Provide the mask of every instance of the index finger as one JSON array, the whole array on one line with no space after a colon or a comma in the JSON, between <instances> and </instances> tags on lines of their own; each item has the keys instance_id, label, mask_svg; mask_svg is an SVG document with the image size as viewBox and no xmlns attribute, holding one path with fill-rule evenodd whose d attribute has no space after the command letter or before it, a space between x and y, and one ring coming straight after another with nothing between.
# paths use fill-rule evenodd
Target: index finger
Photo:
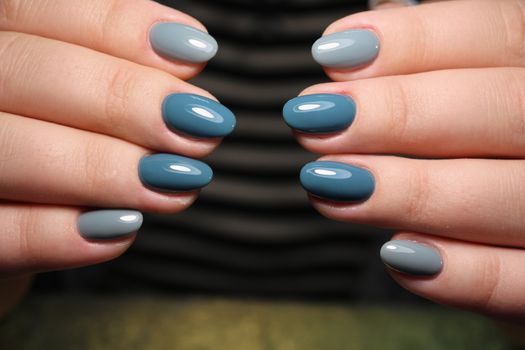
<instances>
[{"instance_id":1,"label":"index finger","mask_svg":"<svg viewBox=\"0 0 525 350\"><path fill-rule=\"evenodd\" d=\"M194 76L203 68L203 64L214 56L217 50L217 44L214 38L206 33L205 27L195 19L181 12L159 4L153 1L139 0L59 0L49 1L27 0L1 0L0 5L0 30L20 32L36 35L71 43L86 47L137 63L164 70L182 79L188 79Z\"/></svg>"},{"instance_id":2,"label":"index finger","mask_svg":"<svg viewBox=\"0 0 525 350\"><path fill-rule=\"evenodd\" d=\"M338 81L359 79L377 76L407 74L419 72L445 69L514 66L525 66L525 2L520 0L462 0L426 4L413 7L406 7L364 12L346 17L335 22L328 27L323 37L316 41L312 48L313 56L320 64L324 65L329 76Z\"/></svg>"}]
</instances>

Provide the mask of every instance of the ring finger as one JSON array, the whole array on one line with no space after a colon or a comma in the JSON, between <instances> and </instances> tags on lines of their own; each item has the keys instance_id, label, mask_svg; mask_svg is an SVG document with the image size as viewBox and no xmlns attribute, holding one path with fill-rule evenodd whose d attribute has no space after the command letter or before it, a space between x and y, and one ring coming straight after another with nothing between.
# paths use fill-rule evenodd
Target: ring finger
<instances>
[{"instance_id":1,"label":"ring finger","mask_svg":"<svg viewBox=\"0 0 525 350\"><path fill-rule=\"evenodd\" d=\"M158 154L150 155L148 150L130 143L110 137L46 122L8 114L0 113L0 132L2 144L0 151L0 198L16 201L103 207L133 208L148 211L176 212L185 209L194 201L197 195L195 191L211 182L212 171L206 164L189 158L168 154Z\"/></svg>"},{"instance_id":2,"label":"ring finger","mask_svg":"<svg viewBox=\"0 0 525 350\"><path fill-rule=\"evenodd\" d=\"M521 180L525 175L525 162L521 160L487 160L477 159L427 160L409 159L390 156L359 156L342 155L326 157L304 166L301 172L301 181L306 190L310 192L313 205L323 215L338 220L356 222L477 242L525 247L525 222L523 213L525 186Z\"/></svg>"}]
</instances>

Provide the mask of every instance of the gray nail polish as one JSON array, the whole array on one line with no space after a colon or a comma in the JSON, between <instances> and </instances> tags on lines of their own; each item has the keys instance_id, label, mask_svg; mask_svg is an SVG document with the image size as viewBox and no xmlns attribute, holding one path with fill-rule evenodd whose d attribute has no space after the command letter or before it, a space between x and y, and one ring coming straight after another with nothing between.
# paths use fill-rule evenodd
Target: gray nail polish
<instances>
[{"instance_id":1,"label":"gray nail polish","mask_svg":"<svg viewBox=\"0 0 525 350\"><path fill-rule=\"evenodd\" d=\"M193 190L201 188L207 185L211 182L213 175L213 171L206 163L186 157L170 154L165 154L161 153L148 156L141 159L139 165L139 175L140 179L145 186L158 191L172 192Z\"/></svg>"},{"instance_id":2,"label":"gray nail polish","mask_svg":"<svg viewBox=\"0 0 525 350\"><path fill-rule=\"evenodd\" d=\"M150 32L150 40L152 47L156 53L169 59L173 59L196 63L201 63L209 60L214 57L218 49L218 45L215 39L208 34L193 27L177 23L159 23L154 25Z\"/></svg>"},{"instance_id":3,"label":"gray nail polish","mask_svg":"<svg viewBox=\"0 0 525 350\"><path fill-rule=\"evenodd\" d=\"M375 181L373 176L368 170L350 165L345 163L328 161L317 161L306 164L301 170L300 180L303 187L309 192L319 197L337 201L346 201L353 202L366 200L373 194L375 186Z\"/></svg>"},{"instance_id":4,"label":"gray nail polish","mask_svg":"<svg viewBox=\"0 0 525 350\"><path fill-rule=\"evenodd\" d=\"M381 247L380 255L383 262L391 268L402 273L419 276L429 276L437 274L442 270L443 262L441 257L437 250L429 246L412 241L406 240L394 240L386 243Z\"/></svg>"},{"instance_id":5,"label":"gray nail polish","mask_svg":"<svg viewBox=\"0 0 525 350\"><path fill-rule=\"evenodd\" d=\"M320 64L327 67L336 68L351 68L360 66L370 62L376 58L379 52L380 43L378 38L372 30L358 29L335 33L324 36L318 39L312 46L312 54L315 60Z\"/></svg>"},{"instance_id":6,"label":"gray nail polish","mask_svg":"<svg viewBox=\"0 0 525 350\"><path fill-rule=\"evenodd\" d=\"M283 116L288 126L306 133L330 133L346 129L353 121L356 113L356 106L352 98L348 96L337 94L311 94L297 97L288 101L283 108Z\"/></svg>"},{"instance_id":7,"label":"gray nail polish","mask_svg":"<svg viewBox=\"0 0 525 350\"><path fill-rule=\"evenodd\" d=\"M204 138L213 137L223 137L228 135L234 130L236 123L236 119L233 113L225 106L211 99L201 96L193 94L178 93L168 95L164 100L162 108L163 119L170 130L175 131L179 131L191 135Z\"/></svg>"},{"instance_id":8,"label":"gray nail polish","mask_svg":"<svg viewBox=\"0 0 525 350\"><path fill-rule=\"evenodd\" d=\"M133 210L97 210L84 213L80 215L77 222L79 231L82 236L88 239L105 240L116 239L130 234L135 232L141 227L143 219L142 215L140 212Z\"/></svg>"}]
</instances>

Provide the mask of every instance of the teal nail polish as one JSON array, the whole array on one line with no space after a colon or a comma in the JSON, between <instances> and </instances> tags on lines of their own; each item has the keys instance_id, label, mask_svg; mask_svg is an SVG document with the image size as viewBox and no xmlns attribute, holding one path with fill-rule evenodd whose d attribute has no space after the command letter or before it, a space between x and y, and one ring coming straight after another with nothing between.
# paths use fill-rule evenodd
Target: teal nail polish
<instances>
[{"instance_id":1,"label":"teal nail polish","mask_svg":"<svg viewBox=\"0 0 525 350\"><path fill-rule=\"evenodd\" d=\"M154 51L161 56L171 59L179 60L196 63L201 63L210 60L216 53L218 49L218 45L215 39L208 34L193 27L177 23L166 22L155 24L150 31L150 42Z\"/></svg>"},{"instance_id":2,"label":"teal nail polish","mask_svg":"<svg viewBox=\"0 0 525 350\"><path fill-rule=\"evenodd\" d=\"M213 175L212 169L206 164L200 161L185 157L171 154L164 154L156 154L142 158L139 164L139 176L142 182L145 186L156 190L169 192L186 191L202 188L211 182Z\"/></svg>"},{"instance_id":3,"label":"teal nail polish","mask_svg":"<svg viewBox=\"0 0 525 350\"><path fill-rule=\"evenodd\" d=\"M374 60L379 53L380 43L378 38L374 32L370 30L360 29L355 29L331 34L319 38L312 46L312 54L315 60L320 64L327 67L336 68L351 68L361 66Z\"/></svg>"},{"instance_id":4,"label":"teal nail polish","mask_svg":"<svg viewBox=\"0 0 525 350\"><path fill-rule=\"evenodd\" d=\"M141 227L143 220L142 214L140 212L133 210L94 210L96 211L85 212L78 217L77 225L80 234L87 239L106 240L121 238L137 231Z\"/></svg>"},{"instance_id":5,"label":"teal nail polish","mask_svg":"<svg viewBox=\"0 0 525 350\"><path fill-rule=\"evenodd\" d=\"M303 187L309 192L319 197L331 200L340 201L363 201L367 199L372 195L375 186L375 182L372 174L367 170L339 162L325 161L317 161L306 164L302 169L300 175L300 180Z\"/></svg>"},{"instance_id":6,"label":"teal nail polish","mask_svg":"<svg viewBox=\"0 0 525 350\"><path fill-rule=\"evenodd\" d=\"M443 262L441 257L437 250L429 246L412 241L406 240L394 240L386 243L382 246L380 253L381 259L386 265L395 270L407 274L419 276L429 276L438 274L442 270Z\"/></svg>"},{"instance_id":7,"label":"teal nail polish","mask_svg":"<svg viewBox=\"0 0 525 350\"><path fill-rule=\"evenodd\" d=\"M194 136L206 138L213 137L223 137L229 134L234 130L236 123L236 119L233 113L223 105L211 99L199 95L178 93L180 94L170 94L164 100L162 107L162 112L163 118L168 128L175 132L179 131Z\"/></svg>"},{"instance_id":8,"label":"teal nail polish","mask_svg":"<svg viewBox=\"0 0 525 350\"><path fill-rule=\"evenodd\" d=\"M283 115L286 123L292 128L308 133L327 133L334 132L346 129L354 120L356 112L356 106L352 98L344 95L334 94L311 94L297 97L288 101L283 108Z\"/></svg>"}]
</instances>

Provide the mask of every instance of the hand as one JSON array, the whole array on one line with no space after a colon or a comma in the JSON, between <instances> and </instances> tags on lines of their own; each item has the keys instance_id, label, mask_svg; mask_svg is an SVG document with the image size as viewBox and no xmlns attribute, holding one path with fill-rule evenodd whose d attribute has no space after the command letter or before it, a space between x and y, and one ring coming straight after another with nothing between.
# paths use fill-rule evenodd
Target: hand
<instances>
[{"instance_id":1,"label":"hand","mask_svg":"<svg viewBox=\"0 0 525 350\"><path fill-rule=\"evenodd\" d=\"M525 204L525 0L464 0L365 12L349 16L333 23L313 46L314 56L335 82L308 87L299 97L288 102L284 109L285 120L294 128L298 141L308 150L325 155L320 161L306 165L301 172L302 185L310 192L311 202L318 211L329 218L392 228L401 231L382 247L381 255L394 279L409 291L437 302L509 319L523 319L525 315L525 218L523 211Z\"/></svg>"},{"instance_id":2,"label":"hand","mask_svg":"<svg viewBox=\"0 0 525 350\"><path fill-rule=\"evenodd\" d=\"M182 13L151 1L135 0L61 0L49 1L27 0L2 0L0 4L0 146L0 223L0 278L11 278L35 272L75 267L102 262L118 256L130 246L142 221L140 210L171 213L183 211L196 199L199 189L211 181L212 171L205 163L171 153L199 158L211 152L234 127L234 115L206 92L183 81L196 75L217 50L217 44L198 21ZM106 208L94 212L85 207Z\"/></svg>"}]
</instances>

